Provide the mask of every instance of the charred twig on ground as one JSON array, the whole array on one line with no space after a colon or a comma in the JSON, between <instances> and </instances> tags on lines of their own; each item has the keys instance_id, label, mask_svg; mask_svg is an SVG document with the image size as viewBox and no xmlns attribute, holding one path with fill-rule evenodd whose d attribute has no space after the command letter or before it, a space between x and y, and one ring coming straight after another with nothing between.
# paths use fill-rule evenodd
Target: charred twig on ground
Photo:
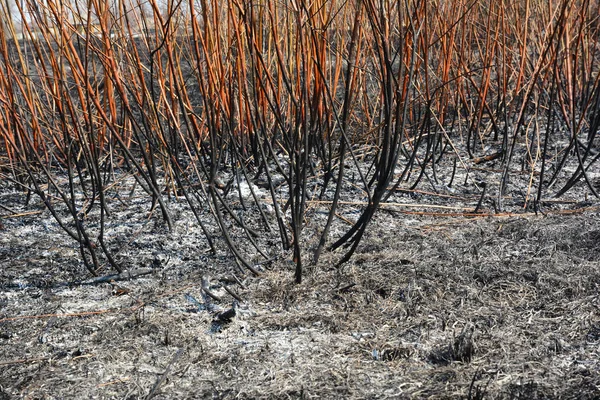
<instances>
[{"instance_id":1,"label":"charred twig on ground","mask_svg":"<svg viewBox=\"0 0 600 400\"><path fill-rule=\"evenodd\" d=\"M226 285L223 285L224 290L226 291L235 299L241 302L245 301L243 299L243 298L236 293Z\"/></svg>"},{"instance_id":2,"label":"charred twig on ground","mask_svg":"<svg viewBox=\"0 0 600 400\"><path fill-rule=\"evenodd\" d=\"M172 367L179 359L183 353L184 349L180 348L175 354L167 366L165 370L161 375L154 385L149 393L145 398L146 400L150 400L157 394L160 387L169 374Z\"/></svg>"},{"instance_id":3,"label":"charred twig on ground","mask_svg":"<svg viewBox=\"0 0 600 400\"><path fill-rule=\"evenodd\" d=\"M210 290L210 281L208 277L204 275L201 279L201 288L202 290L205 303L206 303L210 302L206 296L210 297L211 298L216 301L220 301L222 300L220 296L216 295L215 293Z\"/></svg>"}]
</instances>

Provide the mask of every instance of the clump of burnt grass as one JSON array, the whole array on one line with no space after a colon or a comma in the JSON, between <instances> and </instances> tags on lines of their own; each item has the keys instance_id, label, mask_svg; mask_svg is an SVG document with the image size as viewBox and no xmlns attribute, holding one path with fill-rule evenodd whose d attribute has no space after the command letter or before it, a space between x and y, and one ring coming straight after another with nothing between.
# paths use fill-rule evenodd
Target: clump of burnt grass
<instances>
[{"instance_id":1,"label":"clump of burnt grass","mask_svg":"<svg viewBox=\"0 0 600 400\"><path fill-rule=\"evenodd\" d=\"M290 250L300 283L310 249L315 265L324 250L346 249L335 263L342 264L354 253L376 211L399 189L448 193L460 172L482 199L489 198L494 212L502 212L507 191L519 192L522 207L541 211L550 197L576 189L598 195L593 167L600 156L595 142L600 126L599 28L596 0L544 2L385 0L272 2L263 0L140 1L91 2L28 0L1 4L0 49L0 130L2 161L0 174L20 190L39 197L62 228L78 244L82 261L91 275L123 268L115 258L107 225L114 202L126 202L135 189L117 184L129 176L142 188L152 211L158 210L167 229L174 226L168 201L175 197L190 206L212 252L219 252L225 244L244 271L259 275L263 264ZM360 213L345 232L334 233L342 198L351 196ZM325 209L308 249L303 232L310 207ZM496 173L484 183L473 178L481 163L496 162ZM515 188L517 175L525 184ZM482 200L473 211L482 211Z\"/></svg>"}]
</instances>

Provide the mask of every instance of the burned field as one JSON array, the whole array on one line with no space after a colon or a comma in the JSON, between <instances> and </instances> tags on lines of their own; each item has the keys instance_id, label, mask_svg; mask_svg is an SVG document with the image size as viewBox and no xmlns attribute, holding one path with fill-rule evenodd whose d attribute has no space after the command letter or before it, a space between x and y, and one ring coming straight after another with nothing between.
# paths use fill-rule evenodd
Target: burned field
<instances>
[{"instance_id":1,"label":"burned field","mask_svg":"<svg viewBox=\"0 0 600 400\"><path fill-rule=\"evenodd\" d=\"M599 259L600 217L597 203L565 199L547 208L545 214L525 212L475 216L414 212L433 205L464 207L456 194L450 202L431 194L399 192L393 201L414 206L381 209L352 260L336 268L337 253L325 253L317 265L308 265L302 285L293 283L294 265L287 256L257 267L262 276L243 275L231 254L211 255L189 210L173 198L169 208L174 211L176 229L171 233L132 198L128 206L114 210L120 223L114 236L123 242L121 256L133 273L144 273L127 280L115 275L109 282L80 278L85 274L74 245L40 203L37 214L2 220L1 243L0 387L4 398L475 398L505 399L526 398L594 399L600 397L600 266ZM345 206L332 232L336 235L355 213L354 206ZM304 246L313 249L316 243L307 223ZM318 221L322 205L316 204L307 214ZM3 200L16 199L15 192L2 191ZM240 298L239 302L225 291L226 286ZM17 203L12 206L24 214L26 208Z\"/></svg>"},{"instance_id":2,"label":"burned field","mask_svg":"<svg viewBox=\"0 0 600 400\"><path fill-rule=\"evenodd\" d=\"M600 399L599 241L600 237L600 58L598 0L562 0L553 2L333 0L283 2L226 0L89 2L84 6L77 0L8 0L0 4L0 399L105 398L356 398Z\"/></svg>"}]
</instances>

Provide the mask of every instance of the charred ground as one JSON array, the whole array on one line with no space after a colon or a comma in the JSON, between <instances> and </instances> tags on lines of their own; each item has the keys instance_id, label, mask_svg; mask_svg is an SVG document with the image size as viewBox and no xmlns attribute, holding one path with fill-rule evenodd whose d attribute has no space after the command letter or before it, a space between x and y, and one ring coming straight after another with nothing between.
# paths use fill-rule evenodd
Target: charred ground
<instances>
[{"instance_id":1,"label":"charred ground","mask_svg":"<svg viewBox=\"0 0 600 400\"><path fill-rule=\"evenodd\" d=\"M118 212L113 237L126 243L118 254L132 272L144 268L153 272L135 279L94 284L81 280L84 273L75 248L40 204L23 205L17 192L5 189L2 200L16 211L34 210L35 214L4 220L1 238L0 388L3 398L490 398L494 399L537 398L591 399L600 397L600 336L598 240L600 236L600 214L596 204L564 200L561 205L547 206L545 214L524 213L474 217L414 214L414 208L388 207L380 210L353 260L339 268L334 267L339 254L325 253L318 265L307 267L304 284L293 284L293 264L284 257L262 267L262 277L242 276L229 255L210 256L185 207L173 199L170 205L176 216L176 229L170 233L154 218L149 218L145 201L136 206L134 198ZM419 204L431 199L425 193L399 192L395 201ZM223 286L233 289L244 301L235 305L236 315L230 320L219 317L233 305ZM203 295L202 279L211 292L223 300L217 301ZM306 248L310 248L311 224L306 227ZM309 210L313 218L319 218L319 204ZM241 277L241 285L232 282L231 274ZM352 217L352 207L347 206L345 220Z\"/></svg>"}]
</instances>

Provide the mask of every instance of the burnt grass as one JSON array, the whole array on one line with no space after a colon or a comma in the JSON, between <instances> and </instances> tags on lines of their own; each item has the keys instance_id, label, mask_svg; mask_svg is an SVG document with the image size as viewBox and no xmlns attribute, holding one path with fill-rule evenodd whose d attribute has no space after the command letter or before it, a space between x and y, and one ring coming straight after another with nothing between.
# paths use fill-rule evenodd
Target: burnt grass
<instances>
[{"instance_id":1,"label":"burnt grass","mask_svg":"<svg viewBox=\"0 0 600 400\"><path fill-rule=\"evenodd\" d=\"M111 182L107 240L118 263L135 276L93 280L81 261L78 245L66 235L38 197L25 202L26 195L15 186L0 179L0 297L0 400L13 399L406 399L600 399L600 201L592 197L583 181L557 200L551 196L577 171L574 154L565 165L553 192L545 191L541 211L533 212L531 199L525 204L530 180L537 184L538 174L528 174L527 141L518 145L507 191L501 213L495 201L503 166L494 158L481 165L469 161L469 180L460 170L450 189L453 155L446 155L438 167L444 182L436 186L428 175L417 190L399 190L378 210L354 256L340 267L335 266L344 252L324 252L317 266L309 262L328 212L328 203L309 202L302 241L306 259L303 283L296 286L290 253L277 250L277 233L256 239L267 254L274 255L273 261L256 266L262 274L257 278L240 269L213 222L206 225L217 241L218 253L214 255L184 199L165 195L175 226L170 232L146 196L126 171ZM359 216L365 200L350 165L340 210L331 232L330 243L339 238ZM245 256L258 263L260 259L239 230L230 232ZM227 198L235 212L241 212L242 189L234 188ZM596 191L600 191L600 170L591 161L587 175ZM550 142L548 154L560 155L566 147L564 137ZM478 215L473 215L482 192L475 182L486 182L488 191ZM97 211L86 222L92 234L98 231ZM257 210L249 209L248 224L258 225ZM476 156L499 154L499 143ZM558 155L546 171L546 179L555 172ZM273 218L267 195L261 208ZM115 273L106 268L97 271L102 277ZM184 75L194 67L183 64ZM234 301L227 288L243 301ZM7 163L0 157L0 173ZM56 206L68 222L64 208ZM410 185L419 173L415 167ZM56 174L64 186L67 178Z\"/></svg>"},{"instance_id":2,"label":"burnt grass","mask_svg":"<svg viewBox=\"0 0 600 400\"><path fill-rule=\"evenodd\" d=\"M494 214L488 202L481 216L460 216L451 210L427 209L429 203L473 209L479 198L466 192L439 197L422 192L399 191L389 201L413 203L414 207L383 207L375 217L354 258L340 267L335 266L341 254L325 252L317 265L307 264L302 285L293 284L293 266L288 253L261 267L261 277L242 274L223 245L217 255L209 254L206 242L182 198L168 201L176 223L173 232L167 231L156 210L152 215L147 199L135 195L112 206L113 215L107 226L119 263L131 271L152 272L129 279L106 282L91 281L80 261L77 245L64 234L44 206L35 198L26 206L22 193L5 183L0 190L1 202L15 213L1 212L0 246L0 398L54 399L75 398L129 399L252 398L432 398L499 399L600 399L600 246L600 203L572 195L546 204L542 213L529 212L516 200L510 213ZM315 202L308 208L304 247L310 251L318 239L311 221L322 222L328 207ZM355 205L343 205L331 237L338 237L358 215ZM243 301L234 303L224 287L233 290ZM201 286L205 287L220 300L209 298Z\"/></svg>"}]
</instances>

